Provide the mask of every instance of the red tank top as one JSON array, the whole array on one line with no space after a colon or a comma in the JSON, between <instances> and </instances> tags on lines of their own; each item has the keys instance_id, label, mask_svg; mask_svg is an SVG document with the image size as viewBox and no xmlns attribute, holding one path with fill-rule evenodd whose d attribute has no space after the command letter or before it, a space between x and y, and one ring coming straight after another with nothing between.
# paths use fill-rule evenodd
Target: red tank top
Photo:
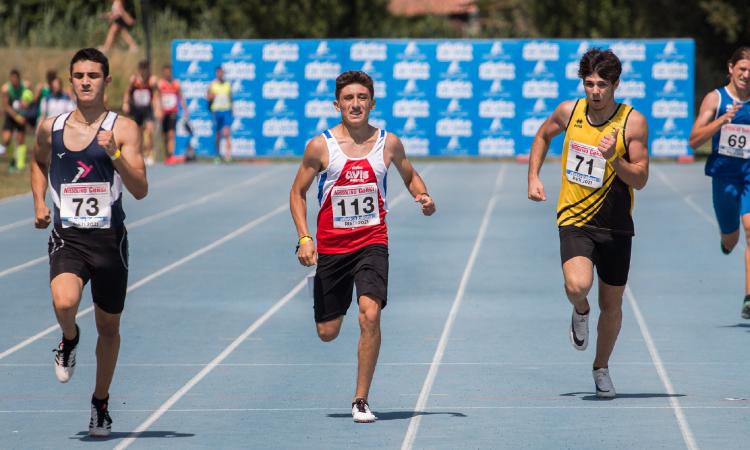
<instances>
[{"instance_id":1,"label":"red tank top","mask_svg":"<svg viewBox=\"0 0 750 450\"><path fill-rule=\"evenodd\" d=\"M321 206L318 214L317 229L317 251L322 254L339 254L350 253L368 245L379 244L388 245L387 227L385 220L387 213L386 190L387 169L383 156L387 132L381 129L378 133L378 138L369 154L362 158L349 158L344 154L330 130L324 131L329 157L328 167L319 174L319 186L318 199Z\"/></svg>"},{"instance_id":2,"label":"red tank top","mask_svg":"<svg viewBox=\"0 0 750 450\"><path fill-rule=\"evenodd\" d=\"M160 93L162 109L164 113L170 114L177 113L179 101L178 93L180 88L179 82L176 80L172 80L172 82L168 82L164 79L160 79L158 85Z\"/></svg>"}]
</instances>

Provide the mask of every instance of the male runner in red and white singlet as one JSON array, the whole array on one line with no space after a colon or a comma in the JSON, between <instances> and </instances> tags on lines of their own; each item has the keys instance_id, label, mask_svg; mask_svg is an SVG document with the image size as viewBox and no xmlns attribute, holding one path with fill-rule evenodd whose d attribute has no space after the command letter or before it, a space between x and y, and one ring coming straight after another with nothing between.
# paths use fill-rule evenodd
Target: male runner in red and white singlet
<instances>
[{"instance_id":1,"label":"male runner in red and white singlet","mask_svg":"<svg viewBox=\"0 0 750 450\"><path fill-rule=\"evenodd\" d=\"M334 106L341 114L341 123L313 139L308 144L290 193L291 213L299 236L297 255L300 263L306 266L317 265L314 283L314 310L318 336L327 343L337 337L345 314L351 303L353 288L356 283L361 334L359 339L357 384L352 408L354 422L375 422L376 416L369 410L368 395L380 348L380 312L387 304L388 253L386 183L388 166L394 163L408 190L421 207L423 215L431 216L435 211L435 205L422 180L406 156L403 145L397 136L369 125L369 114L375 105L373 81L365 72L349 71L337 77ZM317 225L317 248L308 228L306 194L316 175L318 179L318 199L320 206Z\"/></svg>"}]
</instances>

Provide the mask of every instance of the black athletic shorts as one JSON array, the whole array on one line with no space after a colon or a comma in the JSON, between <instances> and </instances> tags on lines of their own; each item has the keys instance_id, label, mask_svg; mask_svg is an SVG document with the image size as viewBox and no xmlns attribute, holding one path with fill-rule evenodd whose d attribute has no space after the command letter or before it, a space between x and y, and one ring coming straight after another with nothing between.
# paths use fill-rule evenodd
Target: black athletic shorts
<instances>
[{"instance_id":1,"label":"black athletic shorts","mask_svg":"<svg viewBox=\"0 0 750 450\"><path fill-rule=\"evenodd\" d=\"M141 107L131 106L131 115L133 119L139 127L143 125L146 121L153 121L154 119L153 109L149 106L150 107Z\"/></svg>"},{"instance_id":2,"label":"black athletic shorts","mask_svg":"<svg viewBox=\"0 0 750 450\"><path fill-rule=\"evenodd\" d=\"M17 131L21 132L25 130L25 125L17 122L12 116L5 112L5 118L3 128L4 131Z\"/></svg>"},{"instance_id":3,"label":"black athletic shorts","mask_svg":"<svg viewBox=\"0 0 750 450\"><path fill-rule=\"evenodd\" d=\"M386 245L378 244L367 246L353 252L345 254L319 254L316 273L314 280L314 305L315 321L319 323L334 319L345 314L351 304L354 283L357 288L357 297L364 295L375 297L382 302L381 308L385 308L387 301L388 267L388 249Z\"/></svg>"},{"instance_id":4,"label":"black athletic shorts","mask_svg":"<svg viewBox=\"0 0 750 450\"><path fill-rule=\"evenodd\" d=\"M176 129L177 113L164 113L162 120L162 132L166 134L168 132Z\"/></svg>"},{"instance_id":5,"label":"black athletic shorts","mask_svg":"<svg viewBox=\"0 0 750 450\"><path fill-rule=\"evenodd\" d=\"M129 30L132 29L133 25L128 25L123 18L118 16L119 17L115 18L114 22L121 27L127 29L125 30Z\"/></svg>"},{"instance_id":6,"label":"black athletic shorts","mask_svg":"<svg viewBox=\"0 0 750 450\"><path fill-rule=\"evenodd\" d=\"M605 283L614 286L623 286L627 283L631 254L632 235L616 233L603 230L595 230L583 227L565 226L559 228L561 260L562 264L573 257L582 256L591 260L596 268L599 279Z\"/></svg>"},{"instance_id":7,"label":"black athletic shorts","mask_svg":"<svg viewBox=\"0 0 750 450\"><path fill-rule=\"evenodd\" d=\"M52 230L49 240L48 247L50 266L50 281L61 273L72 273L80 277L85 285L90 279L93 302L107 313L118 314L122 312L127 289L128 271L128 241L125 227L106 229L89 229L63 228L55 226Z\"/></svg>"}]
</instances>

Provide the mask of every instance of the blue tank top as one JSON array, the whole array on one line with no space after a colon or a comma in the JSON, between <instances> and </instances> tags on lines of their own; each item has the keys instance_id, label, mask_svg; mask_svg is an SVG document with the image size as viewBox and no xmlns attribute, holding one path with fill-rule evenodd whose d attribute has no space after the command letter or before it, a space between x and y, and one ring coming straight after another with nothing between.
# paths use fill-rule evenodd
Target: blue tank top
<instances>
[{"instance_id":1,"label":"blue tank top","mask_svg":"<svg viewBox=\"0 0 750 450\"><path fill-rule=\"evenodd\" d=\"M706 162L705 171L706 175L734 182L741 182L750 183L750 160L742 157L743 151L738 149L744 145L744 154L750 156L750 137L732 130L750 125L750 100L743 102L738 102L742 105L732 120L731 124L724 125L721 130L712 137L712 151ZM720 100L715 117L717 118L727 112L727 108L732 105L735 101L725 87L717 90ZM732 152L737 156L729 156ZM750 126L746 130L750 131ZM724 139L722 143L722 133Z\"/></svg>"},{"instance_id":2,"label":"blue tank top","mask_svg":"<svg viewBox=\"0 0 750 450\"><path fill-rule=\"evenodd\" d=\"M98 229L120 227L124 224L125 215L122 206L122 181L105 149L98 144L95 137L87 147L79 151L72 151L65 147L63 136L65 125L71 113L60 114L54 121L52 132L52 152L49 173L49 184L54 205L54 225L64 228ZM110 111L102 122L99 131L104 130L109 131L113 129L117 114Z\"/></svg>"}]
</instances>

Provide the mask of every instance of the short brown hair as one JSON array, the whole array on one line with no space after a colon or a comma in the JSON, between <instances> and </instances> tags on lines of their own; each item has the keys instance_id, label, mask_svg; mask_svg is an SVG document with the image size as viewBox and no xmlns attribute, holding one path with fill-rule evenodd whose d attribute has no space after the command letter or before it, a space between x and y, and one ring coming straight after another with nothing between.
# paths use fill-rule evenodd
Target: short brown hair
<instances>
[{"instance_id":1,"label":"short brown hair","mask_svg":"<svg viewBox=\"0 0 750 450\"><path fill-rule=\"evenodd\" d=\"M372 78L366 73L362 71L348 71L339 75L336 80L335 96L337 100L341 91L346 86L352 84L360 84L368 89L372 98L374 99L374 84Z\"/></svg>"},{"instance_id":2,"label":"short brown hair","mask_svg":"<svg viewBox=\"0 0 750 450\"><path fill-rule=\"evenodd\" d=\"M69 69L70 74L72 75L72 68L74 64L80 61L91 61L100 64L104 77L109 76L109 65L108 58L99 50L95 48L85 48L77 51L71 59Z\"/></svg>"},{"instance_id":3,"label":"short brown hair","mask_svg":"<svg viewBox=\"0 0 750 450\"><path fill-rule=\"evenodd\" d=\"M750 47L746 46L742 46L735 50L728 61L729 65L733 66L739 61L745 59L750 60Z\"/></svg>"},{"instance_id":4,"label":"short brown hair","mask_svg":"<svg viewBox=\"0 0 750 450\"><path fill-rule=\"evenodd\" d=\"M596 73L602 78L613 84L618 81L622 70L621 62L617 56L610 50L603 50L599 48L592 48L583 55L580 61L578 73L578 77L583 79Z\"/></svg>"}]
</instances>

